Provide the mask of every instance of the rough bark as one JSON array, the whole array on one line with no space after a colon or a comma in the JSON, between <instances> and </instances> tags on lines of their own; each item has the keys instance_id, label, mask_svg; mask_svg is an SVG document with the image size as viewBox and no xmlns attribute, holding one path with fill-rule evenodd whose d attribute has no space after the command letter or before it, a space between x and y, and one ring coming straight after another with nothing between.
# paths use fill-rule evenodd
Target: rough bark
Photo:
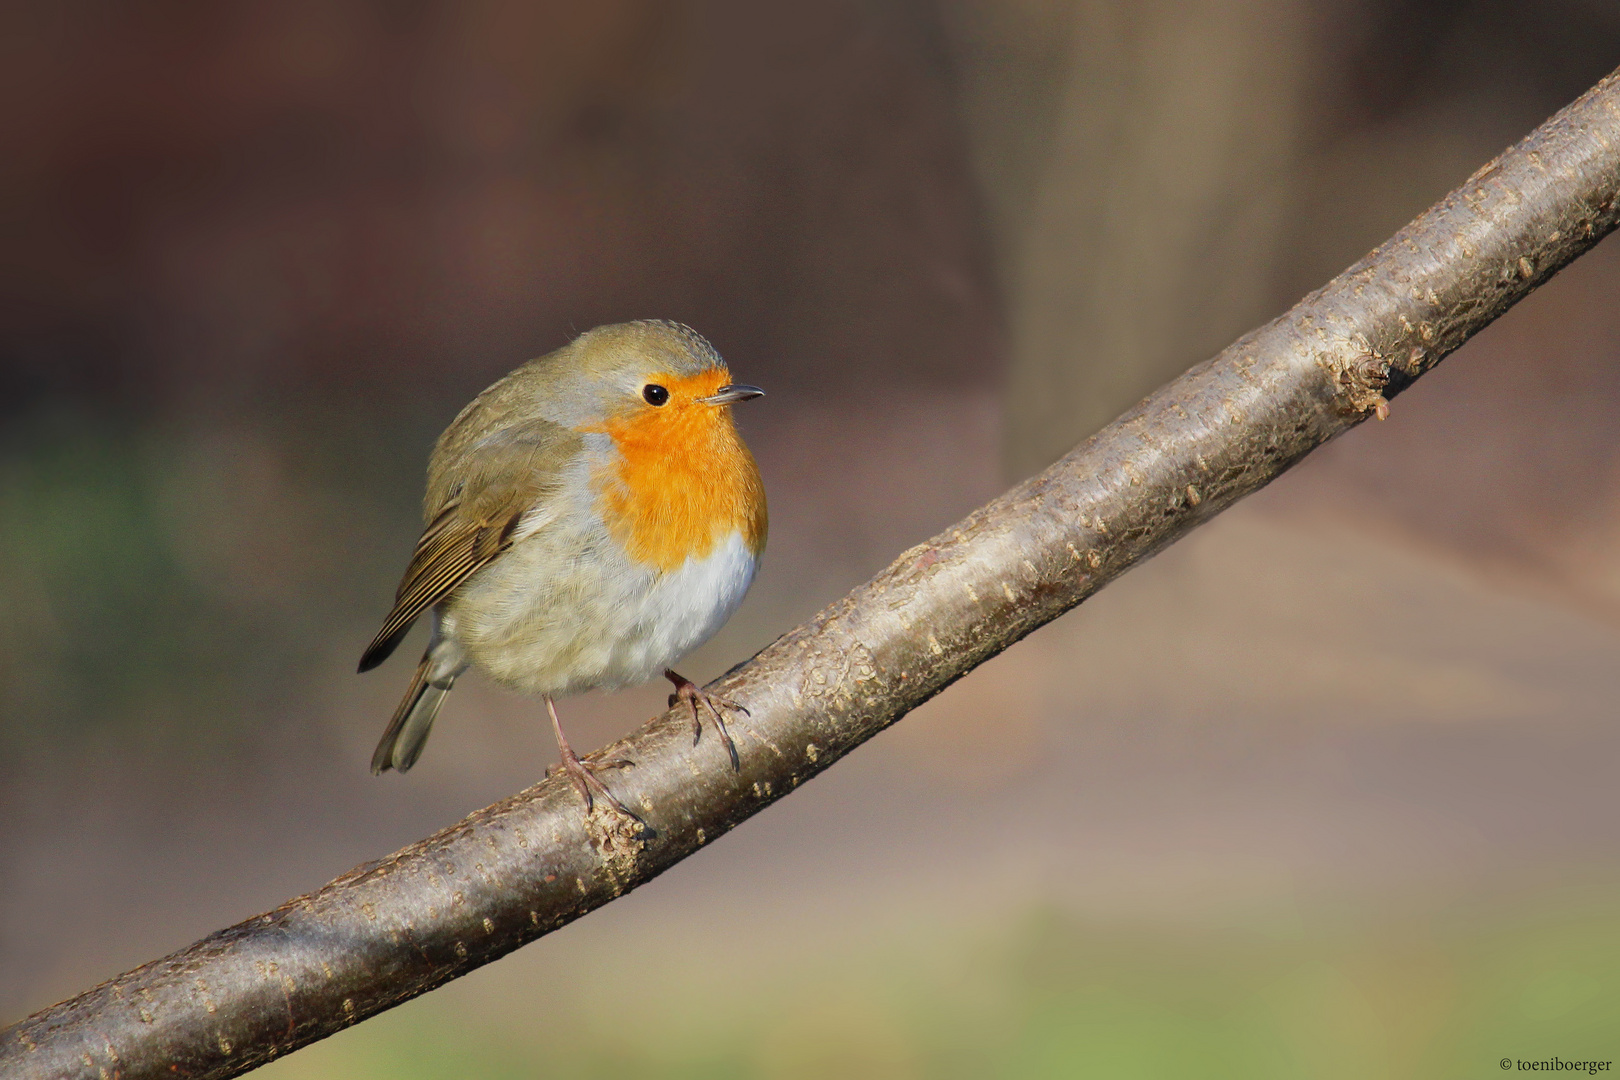
<instances>
[{"instance_id":1,"label":"rough bark","mask_svg":"<svg viewBox=\"0 0 1620 1080\"><path fill-rule=\"evenodd\" d=\"M1295 309L1160 390L1054 465L895 561L889 568L722 678L712 687L752 710L732 726L743 765L737 773L713 737L694 747L687 714L665 713L606 752L638 763L611 776L615 791L645 819L645 831L601 808L587 818L566 778L547 780L398 853L355 870L318 890L101 985L0 1032L0 1073L31 1077L223 1077L236 1075L464 974L633 889L788 793L992 655L1086 599L1104 584L1283 472L1314 448L1385 408L1393 396L1615 227L1620 211L1620 73L1614 74Z\"/></svg>"}]
</instances>

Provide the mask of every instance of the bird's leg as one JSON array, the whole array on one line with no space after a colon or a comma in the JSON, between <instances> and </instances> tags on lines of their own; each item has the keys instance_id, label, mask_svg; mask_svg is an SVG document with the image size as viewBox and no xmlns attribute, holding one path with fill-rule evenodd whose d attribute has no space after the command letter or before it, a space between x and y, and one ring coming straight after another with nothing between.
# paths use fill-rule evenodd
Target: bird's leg
<instances>
[{"instance_id":1,"label":"bird's leg","mask_svg":"<svg viewBox=\"0 0 1620 1080\"><path fill-rule=\"evenodd\" d=\"M550 695L544 695L545 703L559 748L562 767L584 800L588 814L594 807L593 792L599 795L618 811L639 821L639 817L622 804L594 774L594 770L625 767L633 765L631 761L620 759L604 762L583 761L575 754L562 731L554 703Z\"/></svg>"},{"instance_id":2,"label":"bird's leg","mask_svg":"<svg viewBox=\"0 0 1620 1080\"><path fill-rule=\"evenodd\" d=\"M700 707L706 707L713 717L716 726L729 754L734 771L740 771L740 759L734 743L726 727L721 709L730 709L746 715L751 715L748 709L733 701L708 693L673 670L666 669L663 676L675 686L676 692L669 697L669 707L674 707L678 701L687 703L691 707L694 733L694 746L700 741L702 729Z\"/></svg>"}]
</instances>

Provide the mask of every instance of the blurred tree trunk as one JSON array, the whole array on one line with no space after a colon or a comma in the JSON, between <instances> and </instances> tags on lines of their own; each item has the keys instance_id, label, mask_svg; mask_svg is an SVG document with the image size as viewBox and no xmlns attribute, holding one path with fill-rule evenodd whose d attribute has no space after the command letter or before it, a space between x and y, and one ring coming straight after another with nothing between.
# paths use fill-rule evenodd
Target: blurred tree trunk
<instances>
[{"instance_id":1,"label":"blurred tree trunk","mask_svg":"<svg viewBox=\"0 0 1620 1080\"><path fill-rule=\"evenodd\" d=\"M969 146L980 178L1008 309L1011 355L1005 454L1009 472L1020 476L1047 463L1201 356L1269 316L1278 252L1285 234L1317 40L1312 19L1320 0L1059 0L991 3L946 0L941 9L956 65Z\"/></svg>"}]
</instances>

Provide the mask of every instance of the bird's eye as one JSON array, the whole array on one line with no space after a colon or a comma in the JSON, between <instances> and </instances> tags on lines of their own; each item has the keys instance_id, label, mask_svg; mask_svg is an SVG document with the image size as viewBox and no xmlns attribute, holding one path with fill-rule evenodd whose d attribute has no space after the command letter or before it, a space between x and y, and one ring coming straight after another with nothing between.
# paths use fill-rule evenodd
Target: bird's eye
<instances>
[{"instance_id":1,"label":"bird's eye","mask_svg":"<svg viewBox=\"0 0 1620 1080\"><path fill-rule=\"evenodd\" d=\"M657 384L648 384L643 388L642 395L647 403L654 406L661 406L668 402L670 396L669 392L664 386Z\"/></svg>"}]
</instances>

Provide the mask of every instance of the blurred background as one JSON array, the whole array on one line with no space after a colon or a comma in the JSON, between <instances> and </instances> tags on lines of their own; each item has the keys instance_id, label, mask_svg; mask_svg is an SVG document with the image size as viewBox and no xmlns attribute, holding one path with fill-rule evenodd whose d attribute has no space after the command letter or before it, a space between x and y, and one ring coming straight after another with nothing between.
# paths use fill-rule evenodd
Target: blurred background
<instances>
[{"instance_id":1,"label":"blurred background","mask_svg":"<svg viewBox=\"0 0 1620 1080\"><path fill-rule=\"evenodd\" d=\"M772 498L772 546L749 602L683 670L706 681L1338 271L1620 63L1620 5L1604 0L809 0L103 3L12 0L0 14L0 979L0 1026L304 891L535 781L556 754L536 703L463 679L421 764L406 777L368 775L369 751L408 679L407 662L353 675L415 540L422 468L436 432L493 377L598 323L654 315L692 323L770 397L738 412ZM930 703L827 775L640 891L480 972L269 1067L265 1077L1485 1076L1505 1057L1620 1058L1620 436L1620 247L1606 241L1364 427ZM658 687L566 702L576 744L601 745L661 708Z\"/></svg>"}]
</instances>

